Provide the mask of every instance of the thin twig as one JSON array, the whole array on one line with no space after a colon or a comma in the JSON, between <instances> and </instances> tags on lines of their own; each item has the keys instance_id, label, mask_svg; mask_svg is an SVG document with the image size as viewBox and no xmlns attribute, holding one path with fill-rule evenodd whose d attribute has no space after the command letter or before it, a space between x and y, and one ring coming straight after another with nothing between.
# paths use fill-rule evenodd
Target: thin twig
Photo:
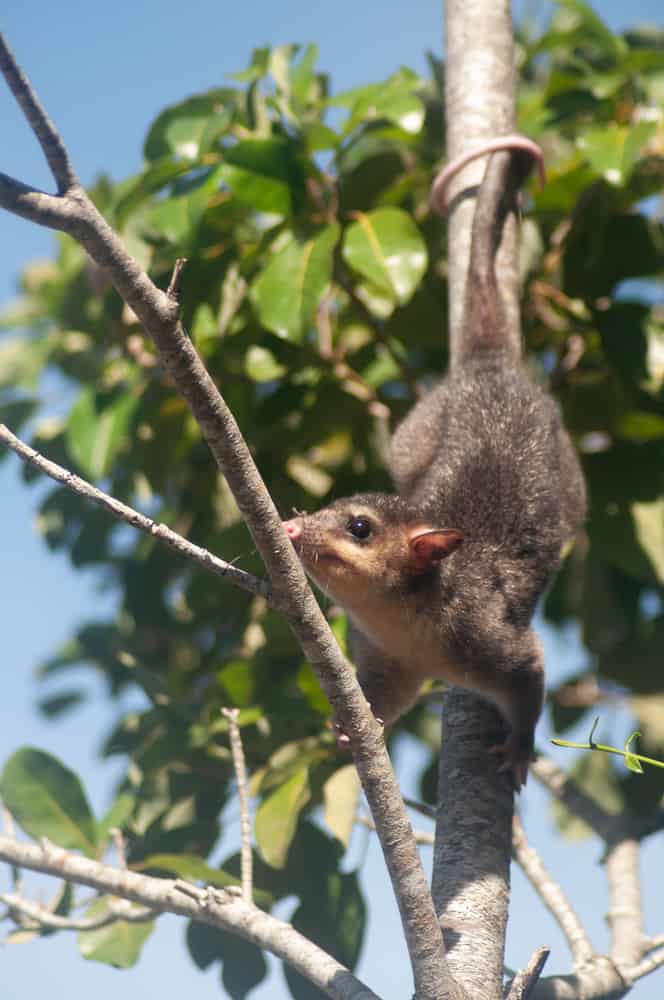
<instances>
[{"instance_id":1,"label":"thin twig","mask_svg":"<svg viewBox=\"0 0 664 1000\"><path fill-rule=\"evenodd\" d=\"M114 827L109 830L114 845L118 867L122 869L127 869L126 850L126 839L122 831L119 827Z\"/></svg>"},{"instance_id":2,"label":"thin twig","mask_svg":"<svg viewBox=\"0 0 664 1000\"><path fill-rule=\"evenodd\" d=\"M517 973L512 981L506 1000L528 1000L532 993L541 975L544 966L550 954L550 947L542 946L534 952L525 968Z\"/></svg>"},{"instance_id":3,"label":"thin twig","mask_svg":"<svg viewBox=\"0 0 664 1000\"><path fill-rule=\"evenodd\" d=\"M181 294L181 287L184 268L187 262L186 258L178 258L175 263L173 271L167 291L167 296L176 302L179 302Z\"/></svg>"},{"instance_id":4,"label":"thin twig","mask_svg":"<svg viewBox=\"0 0 664 1000\"><path fill-rule=\"evenodd\" d=\"M558 883L553 880L535 849L529 843L520 819L516 814L513 820L512 835L513 855L534 889L553 916L565 936L574 960L575 967L579 967L594 957L594 950L587 933L573 907Z\"/></svg>"},{"instance_id":5,"label":"thin twig","mask_svg":"<svg viewBox=\"0 0 664 1000\"><path fill-rule=\"evenodd\" d=\"M633 982L649 974L664 965L664 949L656 953L647 957L640 962L629 971L629 979Z\"/></svg>"},{"instance_id":6,"label":"thin twig","mask_svg":"<svg viewBox=\"0 0 664 1000\"><path fill-rule=\"evenodd\" d=\"M269 584L215 556L207 550L192 543L162 523L158 523L99 489L80 477L45 457L21 440L5 424L0 424L0 440L24 461L41 471L73 492L101 506L117 519L125 522L162 542L175 551L213 573L251 593L264 597L269 604L273 603Z\"/></svg>"},{"instance_id":7,"label":"thin twig","mask_svg":"<svg viewBox=\"0 0 664 1000\"><path fill-rule=\"evenodd\" d=\"M411 798L407 796L403 796L404 805L418 812L427 818L436 819L436 812L435 808L423 802Z\"/></svg>"},{"instance_id":8,"label":"thin twig","mask_svg":"<svg viewBox=\"0 0 664 1000\"><path fill-rule=\"evenodd\" d=\"M153 919L159 914L147 907L138 909L126 901L114 902L106 913L97 917L69 918L55 913L44 906L28 900L16 893L0 893L0 901L8 906L11 914L26 918L34 924L36 930L40 927L81 932L86 931L97 930L121 921L129 923L143 923ZM24 920L20 919L16 922L23 927L27 926Z\"/></svg>"},{"instance_id":9,"label":"thin twig","mask_svg":"<svg viewBox=\"0 0 664 1000\"><path fill-rule=\"evenodd\" d=\"M611 937L610 957L621 971L630 969L643 958L645 933L639 862L640 845L637 839L627 835L617 837L608 844L604 862L608 884L609 906L606 918Z\"/></svg>"},{"instance_id":10,"label":"thin twig","mask_svg":"<svg viewBox=\"0 0 664 1000\"><path fill-rule=\"evenodd\" d=\"M664 947L664 932L645 939L643 947L645 954Z\"/></svg>"},{"instance_id":11,"label":"thin twig","mask_svg":"<svg viewBox=\"0 0 664 1000\"><path fill-rule=\"evenodd\" d=\"M413 835L417 844L425 846L433 846L435 838L433 832L418 830L413 830ZM370 830L375 832L376 828L372 818L359 814L356 817L356 822Z\"/></svg>"},{"instance_id":12,"label":"thin twig","mask_svg":"<svg viewBox=\"0 0 664 1000\"><path fill-rule=\"evenodd\" d=\"M249 796L246 766L240 730L238 723L239 709L231 709L224 707L222 713L229 723L229 738L237 784L240 807L241 837L241 872L242 898L248 903L252 902L253 886L251 832L251 823L249 807Z\"/></svg>"}]
</instances>

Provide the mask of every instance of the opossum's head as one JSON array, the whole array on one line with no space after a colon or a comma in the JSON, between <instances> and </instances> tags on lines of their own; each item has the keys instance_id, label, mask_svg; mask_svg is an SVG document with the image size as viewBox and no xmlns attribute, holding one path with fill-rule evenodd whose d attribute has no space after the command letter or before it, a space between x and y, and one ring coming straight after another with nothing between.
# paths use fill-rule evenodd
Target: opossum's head
<instances>
[{"instance_id":1,"label":"opossum's head","mask_svg":"<svg viewBox=\"0 0 664 1000\"><path fill-rule=\"evenodd\" d=\"M394 495L373 493L358 495L337 501L316 513L299 515L283 524L291 539L307 573L328 596L350 611L359 610L365 601L382 593L388 596L407 590L412 581L434 571L441 560L452 553L464 541L461 532L455 529L437 527L416 514L402 499Z\"/></svg>"}]
</instances>

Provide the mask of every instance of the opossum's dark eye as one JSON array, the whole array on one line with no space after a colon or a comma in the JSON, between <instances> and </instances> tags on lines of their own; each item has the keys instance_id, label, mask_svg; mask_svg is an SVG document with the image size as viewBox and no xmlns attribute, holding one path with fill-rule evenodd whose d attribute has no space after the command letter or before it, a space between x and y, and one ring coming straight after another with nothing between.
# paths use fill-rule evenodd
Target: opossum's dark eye
<instances>
[{"instance_id":1,"label":"opossum's dark eye","mask_svg":"<svg viewBox=\"0 0 664 1000\"><path fill-rule=\"evenodd\" d=\"M355 538L359 540L365 540L369 538L372 533L372 525L368 518L361 517L354 517L349 520L347 531Z\"/></svg>"}]
</instances>

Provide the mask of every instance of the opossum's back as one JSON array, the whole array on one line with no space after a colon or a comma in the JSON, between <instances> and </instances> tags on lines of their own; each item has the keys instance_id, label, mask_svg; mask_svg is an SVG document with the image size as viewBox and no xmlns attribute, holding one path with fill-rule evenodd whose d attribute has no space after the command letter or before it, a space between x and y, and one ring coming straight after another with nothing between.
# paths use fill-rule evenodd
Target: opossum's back
<instances>
[{"instance_id":1,"label":"opossum's back","mask_svg":"<svg viewBox=\"0 0 664 1000\"><path fill-rule=\"evenodd\" d=\"M477 536L499 542L519 532L521 536L536 531L560 536L563 500L560 479L560 420L554 402L517 371L476 364L450 376L418 404L396 431L392 445L391 470L399 492L424 511Z\"/></svg>"}]
</instances>

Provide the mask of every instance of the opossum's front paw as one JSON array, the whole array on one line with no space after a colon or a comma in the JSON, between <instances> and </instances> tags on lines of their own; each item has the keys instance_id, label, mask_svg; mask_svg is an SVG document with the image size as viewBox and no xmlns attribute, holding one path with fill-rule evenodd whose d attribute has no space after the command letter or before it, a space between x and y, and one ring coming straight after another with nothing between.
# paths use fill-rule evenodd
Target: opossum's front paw
<instances>
[{"instance_id":1,"label":"opossum's front paw","mask_svg":"<svg viewBox=\"0 0 664 1000\"><path fill-rule=\"evenodd\" d=\"M492 746L488 752L504 758L498 767L499 772L509 772L515 791L519 791L527 783L528 769L530 764L535 758L532 735L523 736L512 732L504 743Z\"/></svg>"}]
</instances>

